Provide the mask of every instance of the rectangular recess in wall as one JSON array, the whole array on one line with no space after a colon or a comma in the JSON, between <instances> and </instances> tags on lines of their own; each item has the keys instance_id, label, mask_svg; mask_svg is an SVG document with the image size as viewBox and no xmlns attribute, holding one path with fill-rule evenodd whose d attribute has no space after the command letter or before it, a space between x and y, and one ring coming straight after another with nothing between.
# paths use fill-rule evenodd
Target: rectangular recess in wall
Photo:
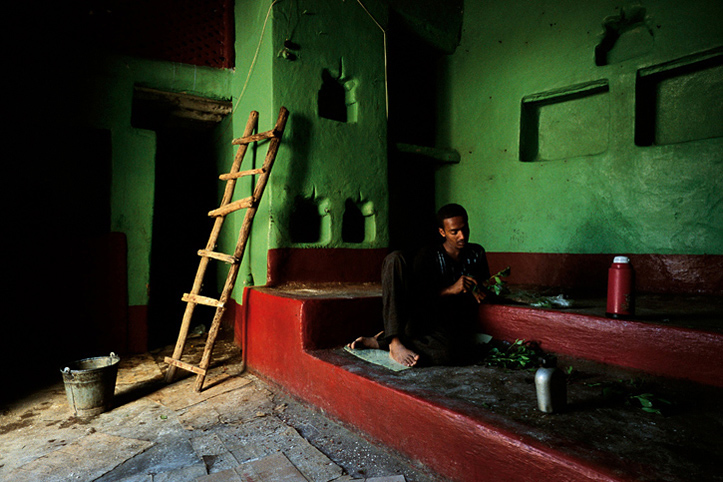
<instances>
[{"instance_id":1,"label":"rectangular recess in wall","mask_svg":"<svg viewBox=\"0 0 723 482\"><path fill-rule=\"evenodd\" d=\"M723 137L723 49L716 49L659 65L639 70L637 74L636 87L635 143L639 146L664 145L717 137Z\"/></svg>"},{"instance_id":2,"label":"rectangular recess in wall","mask_svg":"<svg viewBox=\"0 0 723 482\"><path fill-rule=\"evenodd\" d=\"M534 161L557 160L599 154L607 150L609 139L610 109L608 96L609 90L608 81L605 79L586 83L569 86L565 88L525 96L522 100L520 143L520 160L525 162Z\"/></svg>"}]
</instances>

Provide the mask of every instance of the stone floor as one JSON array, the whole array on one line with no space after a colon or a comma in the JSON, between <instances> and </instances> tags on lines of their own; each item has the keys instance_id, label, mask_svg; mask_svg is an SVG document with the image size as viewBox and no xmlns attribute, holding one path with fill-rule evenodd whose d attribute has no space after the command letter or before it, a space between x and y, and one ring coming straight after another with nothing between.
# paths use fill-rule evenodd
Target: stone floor
<instances>
[{"instance_id":1,"label":"stone floor","mask_svg":"<svg viewBox=\"0 0 723 482\"><path fill-rule=\"evenodd\" d=\"M120 362L113 409L91 418L75 417L68 402L59 372L57 382L41 388L22 398L0 405L0 480L18 482L91 481L102 482L171 481L307 481L318 482L360 480L380 482L438 482L442 480L421 466L366 440L352 431L299 402L251 374L243 372L238 349L227 340L220 340L214 351L214 365L200 394L192 390L194 378L188 377L167 385L162 378L167 367L162 358L170 353L170 347L155 352L123 358ZM204 342L197 338L182 359L196 364Z\"/></svg>"}]
</instances>

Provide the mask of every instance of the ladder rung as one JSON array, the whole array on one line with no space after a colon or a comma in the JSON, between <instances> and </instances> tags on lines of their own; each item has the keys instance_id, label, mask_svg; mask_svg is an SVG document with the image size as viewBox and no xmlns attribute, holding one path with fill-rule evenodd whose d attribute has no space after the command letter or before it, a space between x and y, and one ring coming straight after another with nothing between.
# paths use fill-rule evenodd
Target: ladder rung
<instances>
[{"instance_id":1,"label":"ladder rung","mask_svg":"<svg viewBox=\"0 0 723 482\"><path fill-rule=\"evenodd\" d=\"M205 376L207 371L199 367L174 359L170 357L165 357L164 360L167 364L172 365L185 370L190 371L199 375Z\"/></svg>"},{"instance_id":2,"label":"ladder rung","mask_svg":"<svg viewBox=\"0 0 723 482\"><path fill-rule=\"evenodd\" d=\"M182 301L187 302L192 302L198 304L219 308L226 306L222 302L216 299L208 297L186 293L184 293L182 297Z\"/></svg>"},{"instance_id":3,"label":"ladder rung","mask_svg":"<svg viewBox=\"0 0 723 482\"><path fill-rule=\"evenodd\" d=\"M198 255L201 256L210 258L225 262L229 264L236 264L240 261L238 258L231 255L224 254L202 249L203 250L198 250Z\"/></svg>"},{"instance_id":4,"label":"ladder rung","mask_svg":"<svg viewBox=\"0 0 723 482\"><path fill-rule=\"evenodd\" d=\"M249 136L238 138L232 140L232 145L239 145L248 144L259 141L271 138L279 137L279 133L273 129L261 133Z\"/></svg>"},{"instance_id":5,"label":"ladder rung","mask_svg":"<svg viewBox=\"0 0 723 482\"><path fill-rule=\"evenodd\" d=\"M253 196L246 198L227 204L209 212L207 216L214 217L224 216L238 210L252 207L254 204Z\"/></svg>"},{"instance_id":6,"label":"ladder rung","mask_svg":"<svg viewBox=\"0 0 723 482\"><path fill-rule=\"evenodd\" d=\"M253 175L262 174L267 171L263 168L259 168L257 169L247 170L234 173L229 173L221 174L219 177L220 180L225 180L225 181L229 180L236 179L246 176Z\"/></svg>"}]
</instances>

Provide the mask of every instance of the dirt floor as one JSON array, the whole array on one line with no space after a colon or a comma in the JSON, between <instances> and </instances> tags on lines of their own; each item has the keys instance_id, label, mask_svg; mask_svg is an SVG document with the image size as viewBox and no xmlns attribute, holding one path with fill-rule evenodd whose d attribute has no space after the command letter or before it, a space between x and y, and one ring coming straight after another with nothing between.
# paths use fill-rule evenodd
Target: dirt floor
<instances>
[{"instance_id":1,"label":"dirt floor","mask_svg":"<svg viewBox=\"0 0 723 482\"><path fill-rule=\"evenodd\" d=\"M238 349L227 340L220 340L214 351L214 366L200 395L192 390L193 378L187 377L169 385L163 379L166 368L163 357L171 354L172 348L121 359L112 410L88 419L73 416L59 372L58 381L0 407L0 480L18 482L91 481L102 482L240 480L238 474L248 475L255 465L264 462L279 467L279 458L299 471L306 480L320 482L358 480L436 482L442 480L423 467L372 443L340 424L290 397L251 374L243 373ZM197 364L204 343L198 338L183 359ZM271 477L247 480L275 480Z\"/></svg>"}]
</instances>

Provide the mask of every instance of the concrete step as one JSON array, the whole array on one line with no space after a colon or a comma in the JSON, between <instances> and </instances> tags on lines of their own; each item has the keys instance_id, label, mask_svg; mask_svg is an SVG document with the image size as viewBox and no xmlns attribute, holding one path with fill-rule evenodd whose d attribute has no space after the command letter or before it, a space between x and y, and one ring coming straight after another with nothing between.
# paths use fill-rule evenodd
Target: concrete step
<instances>
[{"instance_id":1,"label":"concrete step","mask_svg":"<svg viewBox=\"0 0 723 482\"><path fill-rule=\"evenodd\" d=\"M568 385L569 410L555 415L537 411L531 372L485 367L434 367L391 372L359 360L339 348L358 334L376 333L381 306L378 284L246 289L237 320L237 335L251 370L378 441L418 461L454 481L499 480L716 480L715 462L723 446L723 417L720 413L723 336L718 333L640 322L620 322L587 313L566 313L515 306L483 306L479 317L495 337L541 341L543 350L559 353L562 366L573 366ZM631 402L646 392L675 403L666 416L645 412ZM655 360L670 359L652 374L645 361L653 355ZM687 346L684 350L670 351L670 346Z\"/></svg>"}]
</instances>

